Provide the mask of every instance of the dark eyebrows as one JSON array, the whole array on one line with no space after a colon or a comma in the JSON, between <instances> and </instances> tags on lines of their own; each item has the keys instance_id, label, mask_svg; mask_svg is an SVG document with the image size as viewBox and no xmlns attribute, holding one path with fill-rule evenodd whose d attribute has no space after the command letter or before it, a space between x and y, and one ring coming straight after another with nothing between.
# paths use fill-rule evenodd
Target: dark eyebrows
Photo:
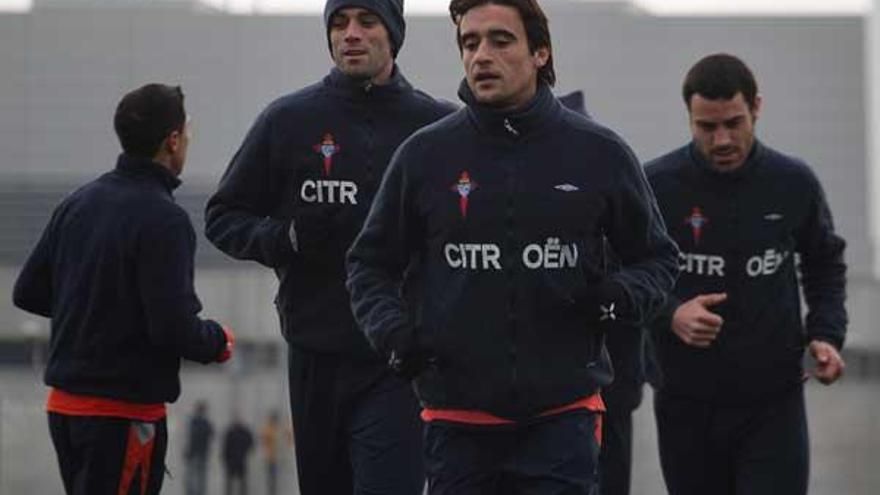
<instances>
[{"instance_id":1,"label":"dark eyebrows","mask_svg":"<svg viewBox=\"0 0 880 495\"><path fill-rule=\"evenodd\" d=\"M738 124L744 120L746 116L742 115L738 115L736 116L731 118L724 121L724 125L729 127L730 126L734 126Z\"/></svg>"},{"instance_id":2,"label":"dark eyebrows","mask_svg":"<svg viewBox=\"0 0 880 495\"><path fill-rule=\"evenodd\" d=\"M495 29L490 29L487 34L487 37L496 40L501 40L512 41L517 39L516 35L512 32L505 29L497 28ZM469 31L461 34L459 39L463 43L479 39L482 37L480 33L475 31Z\"/></svg>"}]
</instances>

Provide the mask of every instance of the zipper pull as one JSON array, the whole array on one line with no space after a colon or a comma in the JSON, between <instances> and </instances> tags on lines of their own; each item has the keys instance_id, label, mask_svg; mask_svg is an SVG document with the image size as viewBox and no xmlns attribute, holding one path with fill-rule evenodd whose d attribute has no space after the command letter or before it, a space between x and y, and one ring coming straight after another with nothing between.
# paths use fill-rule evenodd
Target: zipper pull
<instances>
[{"instance_id":1,"label":"zipper pull","mask_svg":"<svg viewBox=\"0 0 880 495\"><path fill-rule=\"evenodd\" d=\"M519 137L520 133L513 126L510 122L508 118L505 118L503 122L505 129L510 133L516 137Z\"/></svg>"}]
</instances>

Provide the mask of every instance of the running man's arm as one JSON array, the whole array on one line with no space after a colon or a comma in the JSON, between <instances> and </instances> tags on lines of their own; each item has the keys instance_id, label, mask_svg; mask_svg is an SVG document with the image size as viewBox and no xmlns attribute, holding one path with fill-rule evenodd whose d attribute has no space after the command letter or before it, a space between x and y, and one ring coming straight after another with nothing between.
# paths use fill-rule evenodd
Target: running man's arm
<instances>
[{"instance_id":1,"label":"running man's arm","mask_svg":"<svg viewBox=\"0 0 880 495\"><path fill-rule=\"evenodd\" d=\"M797 250L801 258L800 268L804 293L808 308L806 319L806 332L809 341L820 340L831 344L838 349L843 347L848 319L844 303L846 296L846 265L843 259L846 242L835 233L832 217L821 185L816 177L810 173L813 190L808 206L809 210L804 223L797 233Z\"/></svg>"},{"instance_id":2,"label":"running man's arm","mask_svg":"<svg viewBox=\"0 0 880 495\"><path fill-rule=\"evenodd\" d=\"M229 336L219 323L211 320L203 320L197 317L202 308L194 287L194 258L196 239L192 225L183 210L176 210L161 221L146 226L140 234L137 264L137 279L151 340L154 345L167 348L182 358L204 363L222 360Z\"/></svg>"},{"instance_id":3,"label":"running man's arm","mask_svg":"<svg viewBox=\"0 0 880 495\"><path fill-rule=\"evenodd\" d=\"M350 293L353 313L360 327L376 350L385 357L393 351L403 351L413 344L413 323L410 319L401 291L402 281L413 250L409 240L416 236L411 213L413 209L404 170L405 150L402 146L395 154L384 176L365 223L360 233L349 250L346 263L348 274L347 286Z\"/></svg>"},{"instance_id":4,"label":"running man's arm","mask_svg":"<svg viewBox=\"0 0 880 495\"><path fill-rule=\"evenodd\" d=\"M206 237L220 250L237 259L253 260L269 267L280 267L294 254L288 235L290 221L271 217L273 202L277 200L279 183L272 170L271 127L267 110L260 115L226 170L217 190L208 201L205 214L206 225L205 230Z\"/></svg>"},{"instance_id":5,"label":"running man's arm","mask_svg":"<svg viewBox=\"0 0 880 495\"><path fill-rule=\"evenodd\" d=\"M52 318L52 260L51 233L55 215L44 230L40 238L24 265L16 281L13 292L13 301L16 306L26 311L48 318Z\"/></svg>"},{"instance_id":6,"label":"running man's arm","mask_svg":"<svg viewBox=\"0 0 880 495\"><path fill-rule=\"evenodd\" d=\"M679 273L677 246L668 235L655 198L642 169L631 150L621 143L620 150L620 174L616 189L612 196L606 234L615 252L621 258L621 270L609 276L609 283L615 283L622 287L626 295L624 306L618 314L627 323L640 324L646 322L662 309Z\"/></svg>"}]
</instances>

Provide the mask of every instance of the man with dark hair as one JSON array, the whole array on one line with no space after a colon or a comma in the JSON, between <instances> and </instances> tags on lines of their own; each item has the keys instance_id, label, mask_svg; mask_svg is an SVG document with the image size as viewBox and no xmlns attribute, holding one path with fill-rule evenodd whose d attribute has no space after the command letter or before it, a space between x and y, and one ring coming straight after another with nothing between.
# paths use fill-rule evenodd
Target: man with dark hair
<instances>
[{"instance_id":1,"label":"man with dark hair","mask_svg":"<svg viewBox=\"0 0 880 495\"><path fill-rule=\"evenodd\" d=\"M402 0L328 0L323 14L334 69L322 81L275 101L259 116L227 170L206 211L206 236L221 250L238 259L252 260L274 269L280 282L276 302L289 352L289 385L300 491L305 495L349 494L353 493L420 494L424 483L418 406L408 382L392 375L358 329L350 310L345 283L344 255L361 226L389 159L400 142L415 130L442 117L453 109L412 88L394 62L406 34Z\"/></svg>"},{"instance_id":2,"label":"man with dark hair","mask_svg":"<svg viewBox=\"0 0 880 495\"><path fill-rule=\"evenodd\" d=\"M349 287L356 317L376 350L392 356L391 365L399 375L414 379L426 423L426 464L430 494L593 493L597 480L598 432L603 405L597 391L612 378L602 335L610 322L639 322L663 302L676 277L676 247L668 237L641 169L629 148L614 133L561 105L551 93L552 70L538 75L552 57L546 18L536 2L528 0L453 1L450 6L466 75L458 93L467 107L416 133L401 145L386 173L365 224L348 255ZM612 275L604 268L603 237L607 237L622 261L622 269Z\"/></svg>"},{"instance_id":3,"label":"man with dark hair","mask_svg":"<svg viewBox=\"0 0 880 495\"><path fill-rule=\"evenodd\" d=\"M830 212L819 180L804 162L767 147L755 138L755 126L763 105L752 73L740 59L725 53L704 57L687 74L682 92L690 117L692 142L648 164L648 175L672 235L684 252L681 258L682 276L671 298L654 325L652 336L661 375L654 399L662 469L670 494L805 494L808 483L808 437L802 384L805 378L802 362L805 346L818 363L813 375L825 385L833 382L843 373L844 363L839 354L846 332L844 241L835 233ZM800 288L808 305L805 325L801 317Z\"/></svg>"},{"instance_id":4,"label":"man with dark hair","mask_svg":"<svg viewBox=\"0 0 880 495\"><path fill-rule=\"evenodd\" d=\"M50 351L44 379L50 390L47 405L51 437L56 450L66 493L79 495L158 494L163 481L167 438L165 402L174 402L180 394L179 370L181 358L205 363L226 361L231 355L233 334L214 321L199 319L200 303L193 288L194 231L185 210L175 203L171 192L180 184L178 177L185 163L189 138L181 88L151 83L125 95L117 107L114 124L123 149L115 169L73 192L60 203L18 277L13 294L15 306L51 319Z\"/></svg>"}]
</instances>

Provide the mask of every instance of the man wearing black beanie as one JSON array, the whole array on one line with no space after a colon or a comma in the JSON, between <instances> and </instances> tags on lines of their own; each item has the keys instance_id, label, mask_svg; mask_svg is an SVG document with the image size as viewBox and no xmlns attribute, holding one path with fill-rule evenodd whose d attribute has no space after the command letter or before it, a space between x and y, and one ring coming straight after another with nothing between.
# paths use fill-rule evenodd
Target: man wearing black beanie
<instances>
[{"instance_id":1,"label":"man wearing black beanie","mask_svg":"<svg viewBox=\"0 0 880 495\"><path fill-rule=\"evenodd\" d=\"M289 346L289 384L300 493L307 495L363 494L370 493L414 495L422 492L424 477L418 404L407 381L393 374L385 364L389 357L376 352L358 329L351 312L345 282L344 256L362 225L387 164L398 145L415 130L446 115L454 109L411 87L393 61L402 46L405 30L402 0L327 0L324 17L330 53L336 67L319 82L274 101L259 116L232 161L206 209L206 236L219 248L234 258L253 260L273 269L280 280L276 301L283 334Z\"/></svg>"}]
</instances>

